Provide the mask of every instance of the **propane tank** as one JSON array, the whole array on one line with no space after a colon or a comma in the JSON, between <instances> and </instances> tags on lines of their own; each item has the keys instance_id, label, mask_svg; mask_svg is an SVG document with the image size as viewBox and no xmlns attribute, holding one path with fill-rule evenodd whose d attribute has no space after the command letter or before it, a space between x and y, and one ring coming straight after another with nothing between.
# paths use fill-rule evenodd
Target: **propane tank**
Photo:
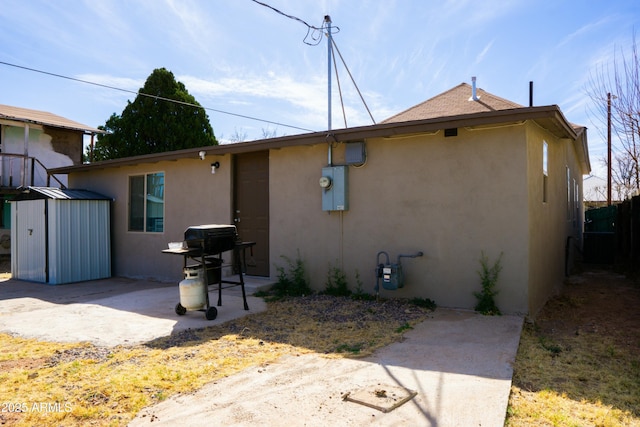
<instances>
[{"instance_id":1,"label":"propane tank","mask_svg":"<svg viewBox=\"0 0 640 427\"><path fill-rule=\"evenodd\" d=\"M203 270L201 266L194 266L192 267L186 267L183 269L184 275L184 279L179 283L180 301L181 305L188 310L196 310L204 308L206 305L206 290L204 278L202 274Z\"/></svg>"}]
</instances>

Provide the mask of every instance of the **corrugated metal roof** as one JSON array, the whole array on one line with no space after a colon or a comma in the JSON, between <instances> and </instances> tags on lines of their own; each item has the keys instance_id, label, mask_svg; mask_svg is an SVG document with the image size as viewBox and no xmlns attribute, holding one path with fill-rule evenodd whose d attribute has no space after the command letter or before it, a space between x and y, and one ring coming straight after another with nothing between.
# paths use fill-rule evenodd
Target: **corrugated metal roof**
<instances>
[{"instance_id":1,"label":"corrugated metal roof","mask_svg":"<svg viewBox=\"0 0 640 427\"><path fill-rule=\"evenodd\" d=\"M88 126L45 111L41 111L5 105L0 104L0 119L10 120L37 124L80 131L87 133L106 133L99 129Z\"/></svg>"},{"instance_id":2,"label":"corrugated metal roof","mask_svg":"<svg viewBox=\"0 0 640 427\"><path fill-rule=\"evenodd\" d=\"M26 191L16 196L13 200L23 200L53 199L58 200L112 200L110 198L95 192L87 190L83 190L63 189L51 187L28 187Z\"/></svg>"}]
</instances>

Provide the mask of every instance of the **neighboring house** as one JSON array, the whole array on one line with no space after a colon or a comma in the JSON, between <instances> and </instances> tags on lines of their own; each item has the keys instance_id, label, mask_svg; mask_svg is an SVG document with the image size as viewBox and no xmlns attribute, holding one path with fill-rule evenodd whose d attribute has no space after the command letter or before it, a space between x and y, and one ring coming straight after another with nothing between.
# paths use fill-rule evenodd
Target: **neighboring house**
<instances>
[{"instance_id":1,"label":"neighboring house","mask_svg":"<svg viewBox=\"0 0 640 427\"><path fill-rule=\"evenodd\" d=\"M66 177L62 176L59 182L50 182L47 170L50 168L82 164L84 135L96 135L104 131L46 112L4 105L0 105L0 254L8 254L10 246L8 239L10 224L10 210L8 202L16 194L28 186L66 186Z\"/></svg>"},{"instance_id":2,"label":"neighboring house","mask_svg":"<svg viewBox=\"0 0 640 427\"><path fill-rule=\"evenodd\" d=\"M551 294L559 289L570 266L572 249L581 244L583 175L590 171L585 128L570 125L557 106L523 107L478 89L462 84L379 124L128 158L54 169L53 174L67 174L70 188L89 189L114 199L112 214L113 275L180 281L182 260L160 252L172 241L181 240L187 226L202 224L236 224L242 240L257 241L248 263L248 274L277 278L277 266L287 267L287 260L302 259L313 289L323 290L331 267L342 268L354 290L358 274L363 290L373 293L378 252L387 251L394 263L398 255L423 251L423 257L402 260L406 285L397 291L380 290L383 297L417 297L433 299L439 306L473 308L476 302L473 292L481 289L478 273L482 252L493 262L503 254L496 301L502 312L535 315Z\"/></svg>"}]
</instances>

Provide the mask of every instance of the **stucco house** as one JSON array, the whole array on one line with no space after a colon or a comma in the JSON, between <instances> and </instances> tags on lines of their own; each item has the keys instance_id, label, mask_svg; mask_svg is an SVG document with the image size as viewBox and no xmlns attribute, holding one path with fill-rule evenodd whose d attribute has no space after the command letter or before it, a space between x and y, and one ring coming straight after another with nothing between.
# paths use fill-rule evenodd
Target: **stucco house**
<instances>
[{"instance_id":1,"label":"stucco house","mask_svg":"<svg viewBox=\"0 0 640 427\"><path fill-rule=\"evenodd\" d=\"M552 293L561 287L570 262L571 248L581 245L582 217L582 178L590 169L585 128L570 124L556 105L524 107L464 83L378 124L171 152L58 168L49 172L68 176L69 188L88 189L113 198L112 217L113 275L180 281L182 260L162 253L168 242L181 240L187 226L202 224L236 224L241 238L257 242L247 268L250 275L277 277L276 266L286 266L283 256L304 261L313 289L323 290L331 267L341 268L355 289L357 273L365 291L373 292L378 252L386 251L394 261L397 255L422 251L423 257L403 260L405 287L394 291L381 290L384 297L419 297L432 299L441 307L473 308L476 302L473 292L480 291L479 260L483 252L492 263L503 254L496 301L502 312L534 315Z\"/></svg>"},{"instance_id":2,"label":"stucco house","mask_svg":"<svg viewBox=\"0 0 640 427\"><path fill-rule=\"evenodd\" d=\"M92 136L103 131L48 112L5 105L0 105L0 254L8 254L10 246L8 239L10 235L10 208L8 202L26 186L63 186L67 185L66 176L60 176L58 181L50 180L51 176L46 172L50 168L82 164L84 136Z\"/></svg>"}]
</instances>

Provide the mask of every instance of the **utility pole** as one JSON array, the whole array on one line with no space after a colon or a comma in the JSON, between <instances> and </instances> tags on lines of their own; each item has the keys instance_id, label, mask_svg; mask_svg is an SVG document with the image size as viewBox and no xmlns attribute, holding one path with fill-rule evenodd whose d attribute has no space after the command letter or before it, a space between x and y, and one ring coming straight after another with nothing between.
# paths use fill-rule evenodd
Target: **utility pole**
<instances>
[{"instance_id":1,"label":"utility pole","mask_svg":"<svg viewBox=\"0 0 640 427\"><path fill-rule=\"evenodd\" d=\"M607 206L611 206L612 200L612 159L611 150L612 152L611 143L611 93L607 93Z\"/></svg>"},{"instance_id":2,"label":"utility pole","mask_svg":"<svg viewBox=\"0 0 640 427\"><path fill-rule=\"evenodd\" d=\"M332 42L331 25L332 21L329 15L325 15L324 20L326 25L328 41L328 50L327 48L328 56L328 74L327 72L328 80L328 130L331 130L332 126L331 119L332 112L331 111L331 80L332 72L331 68L332 64Z\"/></svg>"}]
</instances>

